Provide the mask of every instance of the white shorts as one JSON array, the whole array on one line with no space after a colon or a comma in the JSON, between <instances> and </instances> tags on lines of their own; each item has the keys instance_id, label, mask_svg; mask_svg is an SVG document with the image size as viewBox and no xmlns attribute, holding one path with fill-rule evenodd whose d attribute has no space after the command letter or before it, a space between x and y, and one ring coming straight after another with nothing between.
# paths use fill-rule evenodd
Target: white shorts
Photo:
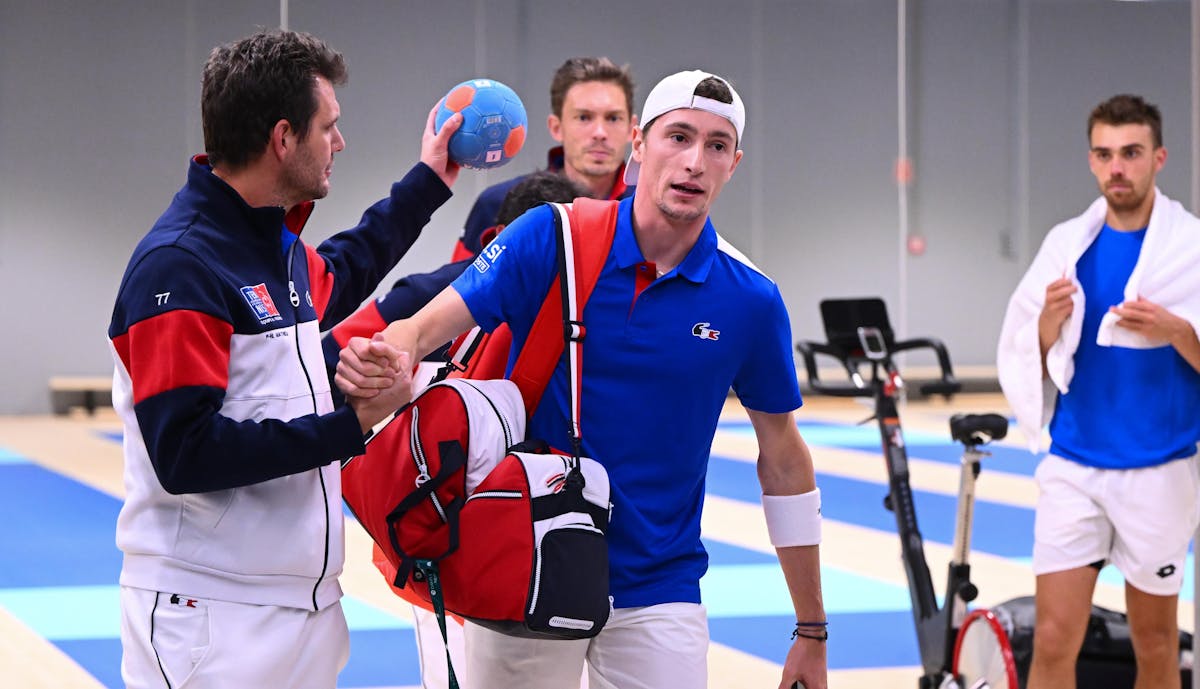
<instances>
[{"instance_id":1,"label":"white shorts","mask_svg":"<svg viewBox=\"0 0 1200 689\"><path fill-rule=\"evenodd\" d=\"M349 631L339 602L318 612L272 606L262 606L200 599L122 586L120 592L122 614L121 635L123 650L121 669L126 689L226 689L232 687L287 687L297 689L335 689L338 675L349 657Z\"/></svg>"},{"instance_id":2,"label":"white shorts","mask_svg":"<svg viewBox=\"0 0 1200 689\"><path fill-rule=\"evenodd\" d=\"M655 606L615 609L603 630L595 638L582 640L546 640L511 637L484 628L468 621L465 626L468 667L466 689L494 689L498 687L520 687L524 689L562 689L575 686L586 661L590 689L705 689L707 685L707 655L709 640L706 611L702 605L689 603L669 603Z\"/></svg>"},{"instance_id":3,"label":"white shorts","mask_svg":"<svg viewBox=\"0 0 1200 689\"><path fill-rule=\"evenodd\" d=\"M1200 521L1200 473L1196 456L1146 468L1123 470L1093 468L1050 454L1039 465L1034 475L1040 492L1036 508L1033 571L1037 575L1079 568L1100 561L1112 561L1130 585L1146 593L1163 596L1178 595L1183 582L1188 544Z\"/></svg>"}]
</instances>

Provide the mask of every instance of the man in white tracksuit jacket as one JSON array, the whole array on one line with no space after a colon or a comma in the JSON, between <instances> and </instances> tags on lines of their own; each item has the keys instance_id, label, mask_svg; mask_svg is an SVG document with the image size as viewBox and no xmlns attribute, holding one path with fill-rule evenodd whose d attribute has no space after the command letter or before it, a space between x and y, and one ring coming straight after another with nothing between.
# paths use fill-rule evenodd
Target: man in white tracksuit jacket
<instances>
[{"instance_id":1,"label":"man in white tracksuit jacket","mask_svg":"<svg viewBox=\"0 0 1200 689\"><path fill-rule=\"evenodd\" d=\"M998 351L999 381L1033 450L1040 450L1042 427L1049 420L1050 450L1035 472L1040 493L1036 511L1033 567L1036 578L1037 623L1028 689L1075 687L1075 662L1085 636L1093 591L1101 566L1111 561L1125 577L1127 608L1138 669L1137 689L1180 687L1177 605L1190 537L1200 519L1200 476L1197 471L1196 445L1200 432L1200 221L1155 188L1155 176L1166 160L1159 109L1136 96L1118 95L1096 106L1088 120L1089 164L1103 195L1081 215L1052 229L1008 305Z\"/></svg>"}]
</instances>

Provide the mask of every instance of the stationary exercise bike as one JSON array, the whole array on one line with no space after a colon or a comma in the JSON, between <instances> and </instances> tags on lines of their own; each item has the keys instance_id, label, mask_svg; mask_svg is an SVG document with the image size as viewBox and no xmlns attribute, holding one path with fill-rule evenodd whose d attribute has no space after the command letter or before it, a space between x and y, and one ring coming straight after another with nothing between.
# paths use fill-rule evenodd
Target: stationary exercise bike
<instances>
[{"instance_id":1,"label":"stationary exercise bike","mask_svg":"<svg viewBox=\"0 0 1200 689\"><path fill-rule=\"evenodd\" d=\"M929 348L935 353L940 370L940 379L919 385L920 394L949 396L961 390L961 384L955 379L945 346L939 340L927 338L896 341L881 299L824 300L820 305L828 343L802 341L796 344L805 362L810 387L817 392L840 397L874 397L874 419L879 426L890 486L883 505L894 514L902 548L901 552L908 583L923 673L918 683L919 689L1018 689L1016 668L1006 635L990 610L967 611L967 605L977 597L978 589L970 580L969 550L972 526L975 483L987 443L1005 437L1008 419L996 414L954 416L950 423L952 439L963 444L953 554L948 569L944 604L939 607L924 550L909 479L908 460L896 402L905 385L892 357L897 352ZM817 354L833 357L844 367L849 383L830 383L819 378Z\"/></svg>"},{"instance_id":2,"label":"stationary exercise bike","mask_svg":"<svg viewBox=\"0 0 1200 689\"><path fill-rule=\"evenodd\" d=\"M1008 419L997 414L957 415L950 419L951 438L963 445L952 557L949 563L944 605L938 607L919 529L909 480L908 461L896 403L905 385L892 359L894 353L918 349L933 349L940 369L940 379L919 385L920 394L950 396L962 389L954 376L946 348L939 340L927 338L896 341L882 299L824 300L820 306L828 343L798 342L797 347L804 359L810 387L818 393L848 397L874 397L875 414L869 419L878 421L890 486L883 505L895 515L912 605L922 669L918 689L1020 689L1026 682L1032 653L1035 608L1033 596L1017 598L988 609L966 609L979 593L970 579L969 555L976 481L986 443L1006 437ZM1076 668L1078 688L1132 689L1136 670L1126 615L1093 605ZM818 353L839 361L849 377L848 384L821 381L816 362ZM1192 687L1192 634L1179 631L1181 686Z\"/></svg>"}]
</instances>

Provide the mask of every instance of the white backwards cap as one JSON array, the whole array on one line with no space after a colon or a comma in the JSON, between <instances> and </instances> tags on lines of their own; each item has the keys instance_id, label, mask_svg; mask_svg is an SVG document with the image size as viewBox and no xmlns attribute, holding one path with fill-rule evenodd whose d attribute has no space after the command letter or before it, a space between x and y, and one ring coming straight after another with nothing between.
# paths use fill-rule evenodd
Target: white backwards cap
<instances>
[{"instance_id":1,"label":"white backwards cap","mask_svg":"<svg viewBox=\"0 0 1200 689\"><path fill-rule=\"evenodd\" d=\"M741 98L726 80L716 75L700 70L691 70L679 72L664 78L652 89L645 101L639 123L643 131L654 119L668 112L679 109L695 109L709 112L729 120L735 127L738 146L742 140L745 120L745 109ZM732 96L732 103L726 103L694 94L699 82L715 77L727 86ZM640 166L631 153L624 172L624 180L627 185L636 185Z\"/></svg>"}]
</instances>

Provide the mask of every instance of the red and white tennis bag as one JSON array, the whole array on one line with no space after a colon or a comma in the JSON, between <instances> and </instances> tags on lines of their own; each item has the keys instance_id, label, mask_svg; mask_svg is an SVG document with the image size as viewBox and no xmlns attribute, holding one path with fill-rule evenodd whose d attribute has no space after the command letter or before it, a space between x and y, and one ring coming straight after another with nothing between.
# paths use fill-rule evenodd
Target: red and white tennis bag
<instances>
[{"instance_id":1,"label":"red and white tennis bag","mask_svg":"<svg viewBox=\"0 0 1200 689\"><path fill-rule=\"evenodd\" d=\"M559 280L547 295L511 374L512 380L452 378L432 384L367 439L366 453L342 465L343 498L386 557L385 571L394 587L409 590L428 603L435 598L417 560L435 562L441 599L447 611L509 635L545 638L588 638L597 635L609 617L607 530L610 512L610 488L606 470L593 459L548 452L542 442L525 440L526 411L534 409L566 345L572 395L571 436L578 447L582 327L579 317L612 245L617 204L578 198L570 207L554 203L559 243ZM471 369L456 362L451 367L470 375Z\"/></svg>"},{"instance_id":2,"label":"red and white tennis bag","mask_svg":"<svg viewBox=\"0 0 1200 689\"><path fill-rule=\"evenodd\" d=\"M512 381L452 379L434 383L369 439L366 453L343 465L343 497L396 570L395 587L410 587L421 599L430 600L428 583L413 570L416 558L437 561L446 609L495 630L518 636L565 638L589 638L599 632L609 616L607 544L604 537L609 515L609 484L606 472L594 459L582 458L578 477L569 475L574 458L557 454L520 451L525 429L525 411L519 390Z\"/></svg>"}]
</instances>

